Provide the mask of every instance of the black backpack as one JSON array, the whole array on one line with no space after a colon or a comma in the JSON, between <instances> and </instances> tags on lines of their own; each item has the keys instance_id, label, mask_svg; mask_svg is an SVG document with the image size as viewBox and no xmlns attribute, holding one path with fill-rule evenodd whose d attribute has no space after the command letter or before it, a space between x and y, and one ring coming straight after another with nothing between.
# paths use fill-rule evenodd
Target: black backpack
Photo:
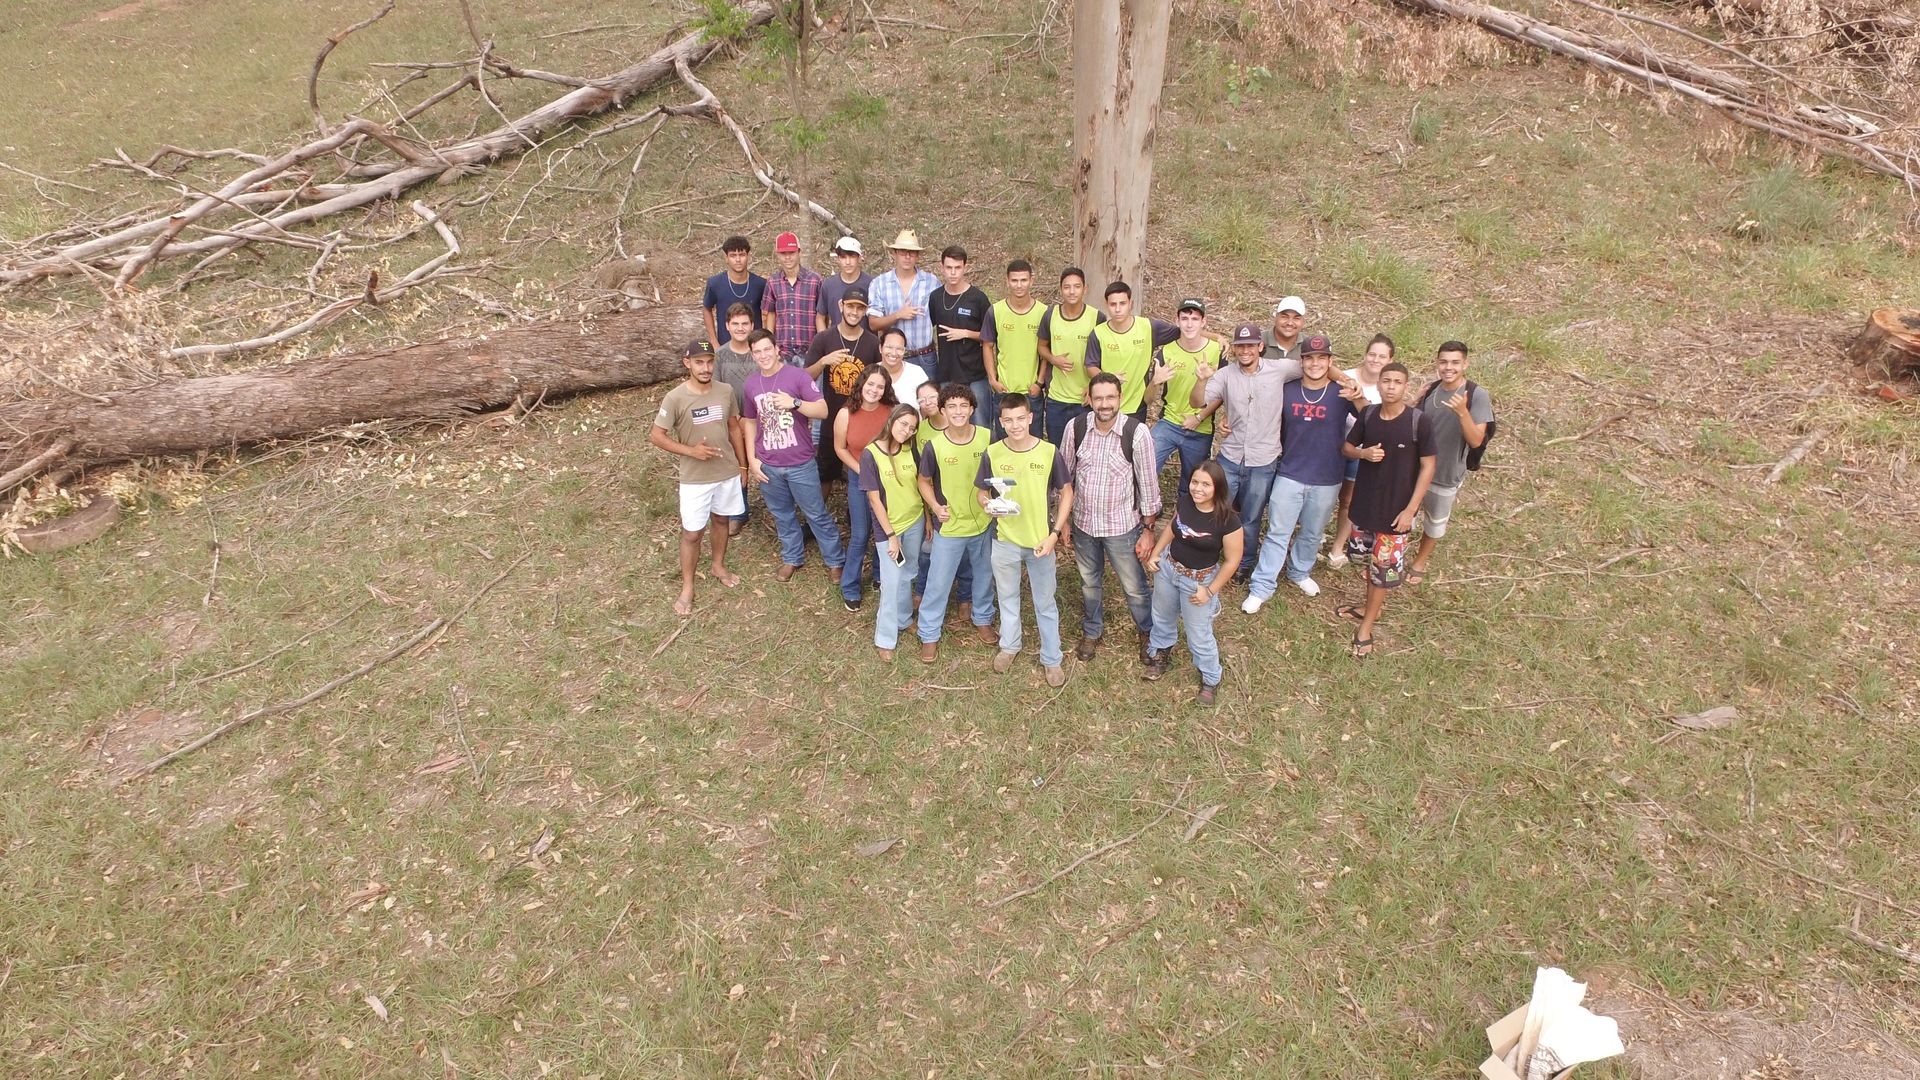
<instances>
[{"instance_id":1,"label":"black backpack","mask_svg":"<svg viewBox=\"0 0 1920 1080\"><path fill-rule=\"evenodd\" d=\"M1479 447L1468 447L1465 464L1466 469L1470 471L1478 471L1481 467L1486 450L1493 440L1497 429L1497 419L1490 419L1486 424L1485 437ZM1441 384L1437 380L1426 388L1416 406L1424 412L1431 397ZM1464 388L1470 405L1474 393L1480 389L1473 381L1467 380ZM1491 395L1488 396L1491 408Z\"/></svg>"},{"instance_id":2,"label":"black backpack","mask_svg":"<svg viewBox=\"0 0 1920 1080\"><path fill-rule=\"evenodd\" d=\"M1076 459L1083 458L1085 451L1085 442L1092 430L1093 414L1087 411L1069 422L1066 441L1070 441L1075 449ZM1119 432L1126 462L1130 468L1134 465L1134 443L1135 433L1141 426L1141 422L1130 414L1122 414ZM1134 486L1134 500L1137 508L1139 500L1139 486L1137 481Z\"/></svg>"}]
</instances>

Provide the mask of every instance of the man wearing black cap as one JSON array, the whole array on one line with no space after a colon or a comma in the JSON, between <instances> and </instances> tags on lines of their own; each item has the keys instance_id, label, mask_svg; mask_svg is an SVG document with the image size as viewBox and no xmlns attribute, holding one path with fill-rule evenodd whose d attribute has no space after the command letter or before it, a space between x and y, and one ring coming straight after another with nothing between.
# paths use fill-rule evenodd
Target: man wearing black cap
<instances>
[{"instance_id":1,"label":"man wearing black cap","mask_svg":"<svg viewBox=\"0 0 1920 1080\"><path fill-rule=\"evenodd\" d=\"M704 340L688 343L682 354L688 378L665 395L649 436L651 444L678 456L679 486L681 592L673 605L675 613L683 617L692 614L695 574L703 532L710 539L712 550L711 573L730 589L741 580L724 566L728 535L726 515L744 512L745 440L734 390L714 378L715 360L712 344Z\"/></svg>"},{"instance_id":2,"label":"man wearing black cap","mask_svg":"<svg viewBox=\"0 0 1920 1080\"><path fill-rule=\"evenodd\" d=\"M1232 363L1214 372L1198 367L1190 401L1214 417L1221 439L1217 457L1227 476L1230 497L1243 522L1247 550L1257 551L1280 451L1280 423L1285 384L1302 373L1298 360L1263 358L1261 327L1245 322L1234 329L1230 346ZM1234 579L1243 583L1251 578L1252 559L1243 559Z\"/></svg>"},{"instance_id":3,"label":"man wearing black cap","mask_svg":"<svg viewBox=\"0 0 1920 1080\"><path fill-rule=\"evenodd\" d=\"M835 325L815 335L805 355L807 374L818 380L828 409L820 434L815 434L816 460L822 485L829 484L843 477L844 466L834 451L831 437L822 438L834 417L845 405L861 370L867 365L880 363L878 336L865 328L868 307L867 294L862 286L846 288L839 304L839 318Z\"/></svg>"},{"instance_id":4,"label":"man wearing black cap","mask_svg":"<svg viewBox=\"0 0 1920 1080\"><path fill-rule=\"evenodd\" d=\"M1337 503L1344 477L1345 457L1341 449L1347 424L1367 402L1363 390L1333 367L1331 342L1325 335L1315 334L1301 344L1302 377L1285 383L1281 417L1281 454L1269 504L1269 518L1243 611L1253 615L1273 596L1283 568L1289 580L1310 598L1321 591L1311 574L1321 539Z\"/></svg>"}]
</instances>

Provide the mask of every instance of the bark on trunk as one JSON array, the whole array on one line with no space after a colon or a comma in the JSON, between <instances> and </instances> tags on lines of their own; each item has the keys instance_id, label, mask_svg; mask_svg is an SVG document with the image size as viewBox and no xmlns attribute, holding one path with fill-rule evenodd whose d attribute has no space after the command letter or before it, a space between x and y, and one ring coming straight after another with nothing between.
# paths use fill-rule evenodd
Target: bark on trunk
<instances>
[{"instance_id":1,"label":"bark on trunk","mask_svg":"<svg viewBox=\"0 0 1920 1080\"><path fill-rule=\"evenodd\" d=\"M36 399L0 406L0 431L17 436L0 447L0 473L15 467L63 441L70 443L60 463L86 465L146 456L216 449L305 435L355 423L387 419L459 416L529 400L642 385L680 377L679 349L702 332L701 313L696 306L668 306L502 329L478 338L424 343L386 351L309 360L231 375L169 380L104 395L105 401L76 397Z\"/></svg>"},{"instance_id":2,"label":"bark on trunk","mask_svg":"<svg viewBox=\"0 0 1920 1080\"><path fill-rule=\"evenodd\" d=\"M1892 378L1907 374L1920 373L1920 309L1881 308L1872 312L1868 323L1849 348L1848 355L1854 361L1867 367L1870 374L1884 378Z\"/></svg>"},{"instance_id":3,"label":"bark on trunk","mask_svg":"<svg viewBox=\"0 0 1920 1080\"><path fill-rule=\"evenodd\" d=\"M1107 282L1124 279L1133 286L1137 309L1142 299L1148 205L1152 174L1152 153L1163 85L1171 0L1103 0L1074 4L1073 59L1075 101L1073 207L1077 260L1088 273L1089 300L1097 304Z\"/></svg>"}]
</instances>

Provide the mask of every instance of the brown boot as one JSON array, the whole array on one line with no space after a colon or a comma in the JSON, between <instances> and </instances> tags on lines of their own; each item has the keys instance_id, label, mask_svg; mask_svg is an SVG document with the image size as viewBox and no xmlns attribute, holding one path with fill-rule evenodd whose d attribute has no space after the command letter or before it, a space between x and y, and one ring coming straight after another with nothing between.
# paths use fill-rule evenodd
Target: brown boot
<instances>
[{"instance_id":1,"label":"brown boot","mask_svg":"<svg viewBox=\"0 0 1920 1080\"><path fill-rule=\"evenodd\" d=\"M1076 658L1083 662L1091 661L1096 656L1101 637L1082 637L1076 646L1075 653Z\"/></svg>"},{"instance_id":2,"label":"brown boot","mask_svg":"<svg viewBox=\"0 0 1920 1080\"><path fill-rule=\"evenodd\" d=\"M998 635L994 627L990 625L976 625L974 629L977 637L982 644L989 645L997 645Z\"/></svg>"},{"instance_id":3,"label":"brown boot","mask_svg":"<svg viewBox=\"0 0 1920 1080\"><path fill-rule=\"evenodd\" d=\"M937 660L938 648L937 642L923 642L920 647L919 658L923 663L930 664Z\"/></svg>"}]
</instances>

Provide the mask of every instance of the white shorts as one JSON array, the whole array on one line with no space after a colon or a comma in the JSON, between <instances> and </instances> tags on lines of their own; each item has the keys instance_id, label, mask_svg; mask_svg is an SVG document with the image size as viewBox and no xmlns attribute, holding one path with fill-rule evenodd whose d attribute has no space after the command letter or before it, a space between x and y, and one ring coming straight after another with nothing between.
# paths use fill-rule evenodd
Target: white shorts
<instances>
[{"instance_id":1,"label":"white shorts","mask_svg":"<svg viewBox=\"0 0 1920 1080\"><path fill-rule=\"evenodd\" d=\"M712 515L730 516L744 513L747 507L741 479L737 476L723 481L700 484L679 484L679 509L683 531L700 532L707 528Z\"/></svg>"},{"instance_id":2,"label":"white shorts","mask_svg":"<svg viewBox=\"0 0 1920 1080\"><path fill-rule=\"evenodd\" d=\"M1460 489L1456 486L1452 488L1429 487L1423 500L1421 512L1424 520L1423 533L1437 540L1445 535L1453 506Z\"/></svg>"}]
</instances>

